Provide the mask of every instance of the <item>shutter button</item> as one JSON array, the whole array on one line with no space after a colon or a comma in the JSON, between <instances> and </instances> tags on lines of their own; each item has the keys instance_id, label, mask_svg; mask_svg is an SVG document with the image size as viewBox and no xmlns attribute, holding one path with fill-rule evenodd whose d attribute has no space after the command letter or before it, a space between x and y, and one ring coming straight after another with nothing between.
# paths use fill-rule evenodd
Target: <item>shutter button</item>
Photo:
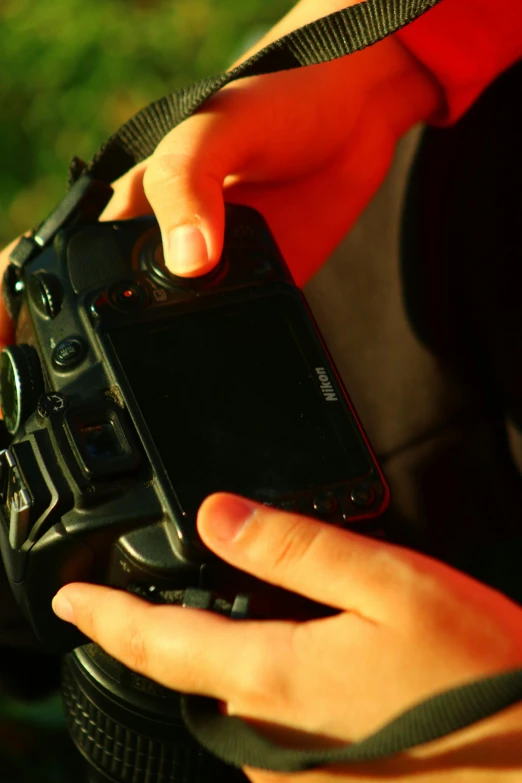
<instances>
[{"instance_id":1,"label":"shutter button","mask_svg":"<svg viewBox=\"0 0 522 783\"><path fill-rule=\"evenodd\" d=\"M52 355L53 362L56 367L63 370L73 367L81 362L87 350L85 344L81 339L74 337L70 337L64 339L57 344Z\"/></svg>"}]
</instances>

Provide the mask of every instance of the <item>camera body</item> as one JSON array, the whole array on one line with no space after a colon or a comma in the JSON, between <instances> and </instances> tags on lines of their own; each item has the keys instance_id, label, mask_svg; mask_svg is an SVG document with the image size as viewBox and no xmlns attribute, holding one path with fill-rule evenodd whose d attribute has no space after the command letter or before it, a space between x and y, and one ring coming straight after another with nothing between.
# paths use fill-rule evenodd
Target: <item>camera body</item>
<instances>
[{"instance_id":1,"label":"camera body","mask_svg":"<svg viewBox=\"0 0 522 783\"><path fill-rule=\"evenodd\" d=\"M75 629L55 618L50 599L61 586L72 581L88 581L131 590L147 595L209 590L229 596L232 616L248 615L241 593L252 588L253 581L220 560L201 543L196 530L196 513L203 499L214 491L235 492L267 504L372 534L388 501L388 488L314 321L264 221L256 210L227 204L224 252L214 271L196 279L177 278L165 268L159 227L153 216L114 222L79 219L68 221L21 264L11 265L4 280L4 298L16 324L16 342L0 354L0 401L10 440L0 456L0 544L6 571L16 597L38 640L49 650L68 651L86 640Z\"/></svg>"}]
</instances>

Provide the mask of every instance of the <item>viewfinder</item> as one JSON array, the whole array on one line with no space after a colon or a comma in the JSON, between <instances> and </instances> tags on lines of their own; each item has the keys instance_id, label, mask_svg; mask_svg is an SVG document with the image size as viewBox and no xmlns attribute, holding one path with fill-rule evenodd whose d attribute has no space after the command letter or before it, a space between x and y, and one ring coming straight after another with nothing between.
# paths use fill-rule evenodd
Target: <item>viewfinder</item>
<instances>
[{"instance_id":1,"label":"viewfinder","mask_svg":"<svg viewBox=\"0 0 522 783\"><path fill-rule=\"evenodd\" d=\"M123 454L124 450L120 441L115 431L113 423L110 419L99 423L89 424L80 428L79 432L82 440L84 448L90 459L97 460L111 459L119 456Z\"/></svg>"},{"instance_id":2,"label":"viewfinder","mask_svg":"<svg viewBox=\"0 0 522 783\"><path fill-rule=\"evenodd\" d=\"M104 405L80 409L69 409L65 416L65 425L68 432L70 441L76 453L79 465L86 476L92 479L107 477L114 474L135 470L140 462L140 456L135 445L133 437L123 415L113 407Z\"/></svg>"}]
</instances>

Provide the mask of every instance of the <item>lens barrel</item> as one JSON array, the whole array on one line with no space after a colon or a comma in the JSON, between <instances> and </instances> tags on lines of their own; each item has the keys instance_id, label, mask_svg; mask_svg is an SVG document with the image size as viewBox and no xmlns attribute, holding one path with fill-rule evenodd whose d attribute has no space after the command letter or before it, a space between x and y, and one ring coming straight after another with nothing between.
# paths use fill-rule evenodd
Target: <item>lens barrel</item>
<instances>
[{"instance_id":1,"label":"lens barrel","mask_svg":"<svg viewBox=\"0 0 522 783\"><path fill-rule=\"evenodd\" d=\"M201 747L188 732L180 715L180 693L165 688L130 670L109 656L94 643L75 649L64 658L62 673L62 691L70 734L75 745L101 780L106 779L115 783L243 783L248 779L241 771L224 764Z\"/></svg>"}]
</instances>

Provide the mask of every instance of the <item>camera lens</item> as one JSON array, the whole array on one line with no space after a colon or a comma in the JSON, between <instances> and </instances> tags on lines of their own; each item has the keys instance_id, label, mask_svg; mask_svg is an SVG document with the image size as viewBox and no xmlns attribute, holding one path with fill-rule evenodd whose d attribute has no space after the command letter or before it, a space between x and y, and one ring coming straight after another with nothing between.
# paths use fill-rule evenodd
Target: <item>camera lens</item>
<instances>
[{"instance_id":1,"label":"camera lens","mask_svg":"<svg viewBox=\"0 0 522 783\"><path fill-rule=\"evenodd\" d=\"M248 783L243 772L225 764L202 748L189 733L181 717L179 692L169 690L126 668L94 644L87 644L66 655L63 662L62 681L62 692L69 729L73 742L97 773L93 780L109 783L208 783Z\"/></svg>"}]
</instances>

